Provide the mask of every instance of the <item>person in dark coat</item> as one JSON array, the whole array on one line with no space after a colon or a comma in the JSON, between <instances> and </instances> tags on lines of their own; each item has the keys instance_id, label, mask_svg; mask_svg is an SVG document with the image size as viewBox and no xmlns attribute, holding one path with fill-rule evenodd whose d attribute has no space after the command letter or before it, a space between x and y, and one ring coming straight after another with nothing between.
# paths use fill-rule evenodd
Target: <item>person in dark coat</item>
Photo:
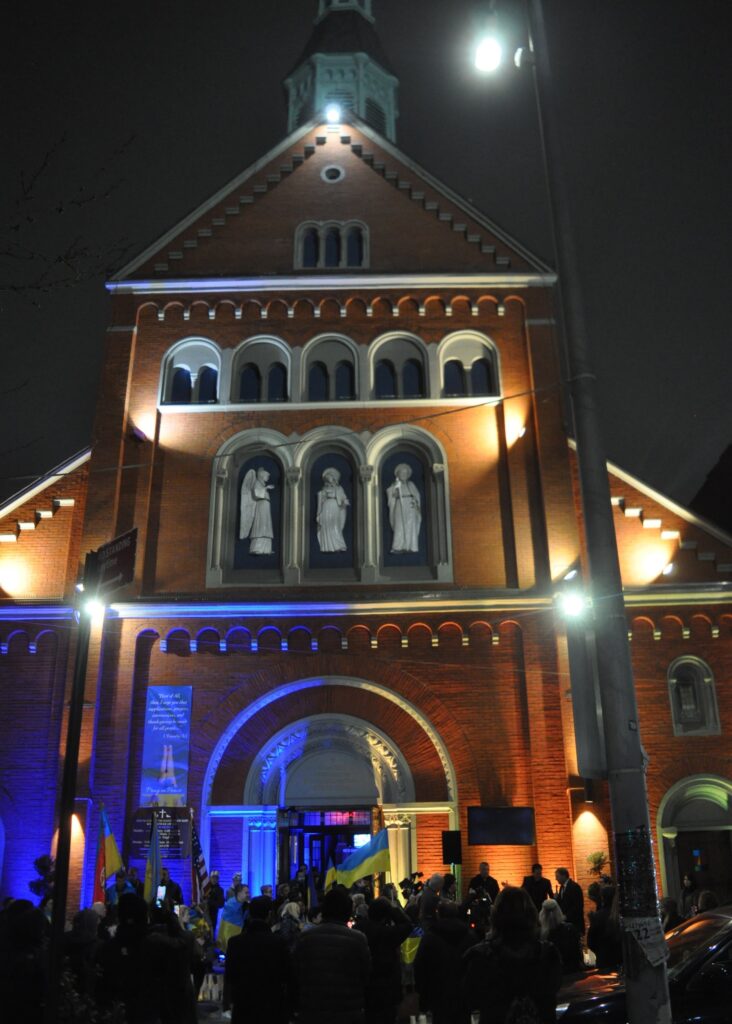
<instances>
[{"instance_id":1,"label":"person in dark coat","mask_svg":"<svg viewBox=\"0 0 732 1024\"><path fill-rule=\"evenodd\" d=\"M500 890L498 882L495 878L490 875L490 864L482 861L479 865L479 873L470 880L468 888L469 895L471 891L480 899L488 899L492 905L497 898Z\"/></svg>"},{"instance_id":2,"label":"person in dark coat","mask_svg":"<svg viewBox=\"0 0 732 1024\"><path fill-rule=\"evenodd\" d=\"M387 899L381 897L372 901L368 908L366 916L356 923L356 927L366 936L371 956L371 971L366 991L365 1018L367 1024L394 1024L396 1013L402 997L400 947L413 930L412 922L400 907L392 905Z\"/></svg>"},{"instance_id":3,"label":"person in dark coat","mask_svg":"<svg viewBox=\"0 0 732 1024\"><path fill-rule=\"evenodd\" d=\"M226 957L225 976L228 998L232 1006L232 1024L248 1024L265 1021L269 1024L288 1024L290 992L288 986L291 973L291 959L285 940L278 934L272 932L268 922L272 909L272 899L260 896L251 901L248 920L242 932L229 940Z\"/></svg>"},{"instance_id":4,"label":"person in dark coat","mask_svg":"<svg viewBox=\"0 0 732 1024\"><path fill-rule=\"evenodd\" d=\"M554 895L551 883L547 878L543 877L543 868L541 864L537 863L532 865L532 874L525 877L522 884L522 888L527 891L538 913L544 900L548 898L553 898Z\"/></svg>"},{"instance_id":5,"label":"person in dark coat","mask_svg":"<svg viewBox=\"0 0 732 1024\"><path fill-rule=\"evenodd\" d=\"M165 887L165 899L172 905L179 905L183 903L183 899L182 890L179 884L171 879L168 868L163 866L161 873L159 887Z\"/></svg>"},{"instance_id":6,"label":"person in dark coat","mask_svg":"<svg viewBox=\"0 0 732 1024\"><path fill-rule=\"evenodd\" d=\"M679 910L682 917L686 919L696 915L698 907L698 892L696 883L692 876L687 873L682 877L682 885L679 906Z\"/></svg>"},{"instance_id":7,"label":"person in dark coat","mask_svg":"<svg viewBox=\"0 0 732 1024\"><path fill-rule=\"evenodd\" d=\"M436 921L421 940L414 963L415 986L419 994L420 1010L431 1011L433 1024L470 1024L470 1009L465 1001L462 989L462 978L465 967L464 953L478 942L478 935L460 915L459 907L454 903L442 901L438 904Z\"/></svg>"},{"instance_id":8,"label":"person in dark coat","mask_svg":"<svg viewBox=\"0 0 732 1024\"><path fill-rule=\"evenodd\" d=\"M71 930L65 933L63 939L63 952L73 975L75 988L78 993L93 996L96 985L96 955L99 945L98 935L100 919L96 911L89 909L78 911L73 917Z\"/></svg>"},{"instance_id":9,"label":"person in dark coat","mask_svg":"<svg viewBox=\"0 0 732 1024\"><path fill-rule=\"evenodd\" d=\"M493 910L489 937L466 952L466 969L463 987L467 1003L471 1009L480 1008L480 1024L504 1024L509 1013L519 1014L523 1010L529 1020L532 1013L543 1024L554 1024L556 1009L556 998L561 982L561 959L553 944L540 941L538 917L534 903L526 890L508 887L500 893Z\"/></svg>"},{"instance_id":10,"label":"person in dark coat","mask_svg":"<svg viewBox=\"0 0 732 1024\"><path fill-rule=\"evenodd\" d=\"M585 931L584 904L584 896L580 885L571 878L568 868L561 867L556 869L555 876L558 888L556 896L556 900L566 920L576 928L580 935L584 935Z\"/></svg>"},{"instance_id":11,"label":"person in dark coat","mask_svg":"<svg viewBox=\"0 0 732 1024\"><path fill-rule=\"evenodd\" d=\"M428 929L436 918L437 906L441 897L441 892L444 880L444 876L439 873L433 873L419 895L419 922L422 927Z\"/></svg>"},{"instance_id":12,"label":"person in dark coat","mask_svg":"<svg viewBox=\"0 0 732 1024\"><path fill-rule=\"evenodd\" d=\"M580 934L576 927L566 919L557 901L552 898L544 901L539 915L540 933L542 940L551 942L557 949L560 955L564 974L572 974L581 972L584 967Z\"/></svg>"},{"instance_id":13,"label":"person in dark coat","mask_svg":"<svg viewBox=\"0 0 732 1024\"><path fill-rule=\"evenodd\" d=\"M352 911L352 900L343 886L336 886L326 893L322 902L323 922L301 934L294 955L294 974L296 990L296 1004L299 1011L298 1024L362 1024L365 1020L365 995L371 968L371 958L366 937L359 931L346 926Z\"/></svg>"},{"instance_id":14,"label":"person in dark coat","mask_svg":"<svg viewBox=\"0 0 732 1024\"><path fill-rule=\"evenodd\" d=\"M587 945L595 953L597 969L601 971L616 971L622 964L622 943L617 908L616 888L612 886L602 886L598 910L590 914L590 923L587 935Z\"/></svg>"},{"instance_id":15,"label":"person in dark coat","mask_svg":"<svg viewBox=\"0 0 732 1024\"><path fill-rule=\"evenodd\" d=\"M217 934L217 923L218 915L225 903L225 894L220 882L219 872L214 870L210 875L210 883L206 898L206 907L213 935Z\"/></svg>"}]
</instances>

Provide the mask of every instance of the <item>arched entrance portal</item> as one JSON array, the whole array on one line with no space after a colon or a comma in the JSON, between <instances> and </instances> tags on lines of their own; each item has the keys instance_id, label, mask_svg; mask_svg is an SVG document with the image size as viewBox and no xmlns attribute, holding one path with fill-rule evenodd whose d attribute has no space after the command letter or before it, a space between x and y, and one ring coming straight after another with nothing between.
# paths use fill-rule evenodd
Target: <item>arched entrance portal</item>
<instances>
[{"instance_id":1,"label":"arched entrance portal","mask_svg":"<svg viewBox=\"0 0 732 1024\"><path fill-rule=\"evenodd\" d=\"M732 780L705 774L686 777L670 788L661 801L658 814L659 849L664 892L678 899L681 879L687 873L696 880L698 887L712 889L723 903L732 899Z\"/></svg>"},{"instance_id":2,"label":"arched entrance portal","mask_svg":"<svg viewBox=\"0 0 732 1024\"><path fill-rule=\"evenodd\" d=\"M421 815L444 815L443 829L456 828L455 773L443 742L423 713L401 696L377 684L351 678L331 677L300 681L270 692L247 706L225 730L210 761L204 785L201 830L210 865L225 869L235 851L241 850L234 864L256 894L260 885L291 877L302 862L325 869L329 855L337 859L349 848L367 840L376 810L382 811L389 834L393 878L398 881L414 870L417 862L417 824ZM423 791L418 793L410 759L416 756ZM240 792L231 788L232 771L239 764ZM368 718L344 712L351 707L368 711ZM424 782L427 764L432 774L431 790ZM242 801L236 804L219 802L222 795ZM390 724L401 738L398 743L384 723ZM277 718L286 723L273 731L272 724Z\"/></svg>"}]
</instances>

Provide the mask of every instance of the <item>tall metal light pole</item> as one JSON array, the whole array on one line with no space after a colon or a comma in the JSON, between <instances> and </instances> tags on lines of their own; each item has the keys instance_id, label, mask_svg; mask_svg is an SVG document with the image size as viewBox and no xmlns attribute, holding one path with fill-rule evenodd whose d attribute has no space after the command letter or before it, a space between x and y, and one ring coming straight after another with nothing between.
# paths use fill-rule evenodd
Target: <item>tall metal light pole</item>
<instances>
[{"instance_id":1,"label":"tall metal light pole","mask_svg":"<svg viewBox=\"0 0 732 1024\"><path fill-rule=\"evenodd\" d=\"M618 877L628 1020L632 1024L670 1024L671 1017L666 966L666 946L659 918L643 751L640 738L638 716L608 476L595 397L595 381L587 350L585 321L560 143L559 125L554 102L551 71L541 0L527 0L529 47L557 255L564 328L564 338L589 564L600 692L606 750L616 872ZM486 70L490 70L491 47L485 44Z\"/></svg>"}]
</instances>

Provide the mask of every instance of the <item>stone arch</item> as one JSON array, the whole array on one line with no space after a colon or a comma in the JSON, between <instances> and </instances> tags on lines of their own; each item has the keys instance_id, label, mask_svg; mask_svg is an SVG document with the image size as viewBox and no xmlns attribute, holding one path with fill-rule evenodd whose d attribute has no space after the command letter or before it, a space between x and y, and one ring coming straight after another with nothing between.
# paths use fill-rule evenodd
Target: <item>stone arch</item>
<instances>
[{"instance_id":1,"label":"stone arch","mask_svg":"<svg viewBox=\"0 0 732 1024\"><path fill-rule=\"evenodd\" d=\"M407 698L380 683L355 677L335 676L327 676L301 679L281 685L260 696L235 715L219 738L210 756L203 781L201 807L204 814L210 805L216 773L229 746L240 729L257 714L276 702L290 695L326 685L364 690L393 704L412 719L422 731L438 757L444 772L447 795L450 802L456 802L458 797L457 776L446 744L426 714Z\"/></svg>"},{"instance_id":2,"label":"stone arch","mask_svg":"<svg viewBox=\"0 0 732 1024\"><path fill-rule=\"evenodd\" d=\"M342 804L406 803L415 801L415 790L411 770L401 751L391 738L368 722L354 716L341 714L319 714L291 723L270 738L261 748L252 763L244 785L243 803L288 806L306 803L311 806ZM332 779L326 799L313 792L313 785L324 771Z\"/></svg>"},{"instance_id":3,"label":"stone arch","mask_svg":"<svg viewBox=\"0 0 732 1024\"><path fill-rule=\"evenodd\" d=\"M712 773L700 773L682 778L671 785L660 801L657 814L658 847L664 893L675 897L679 896L681 873L689 869L680 862L681 839L694 835L714 834L715 844L718 839L727 849L726 861L729 866L729 851L732 847L732 780ZM726 879L714 879L722 902L726 902L732 895L732 874L728 874Z\"/></svg>"}]
</instances>

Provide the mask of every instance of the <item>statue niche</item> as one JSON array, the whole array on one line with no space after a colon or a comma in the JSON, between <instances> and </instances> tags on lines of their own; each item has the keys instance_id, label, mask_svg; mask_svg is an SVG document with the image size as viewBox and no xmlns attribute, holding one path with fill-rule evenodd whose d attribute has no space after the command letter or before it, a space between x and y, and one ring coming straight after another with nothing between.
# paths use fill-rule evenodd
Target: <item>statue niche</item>
<instances>
[{"instance_id":1,"label":"statue niche","mask_svg":"<svg viewBox=\"0 0 732 1024\"><path fill-rule=\"evenodd\" d=\"M343 533L347 518L347 509L350 503L343 488L340 484L340 473L335 467L329 466L322 473L323 485L317 496L317 539L321 552L338 552L347 550L347 545Z\"/></svg>"}]
</instances>

